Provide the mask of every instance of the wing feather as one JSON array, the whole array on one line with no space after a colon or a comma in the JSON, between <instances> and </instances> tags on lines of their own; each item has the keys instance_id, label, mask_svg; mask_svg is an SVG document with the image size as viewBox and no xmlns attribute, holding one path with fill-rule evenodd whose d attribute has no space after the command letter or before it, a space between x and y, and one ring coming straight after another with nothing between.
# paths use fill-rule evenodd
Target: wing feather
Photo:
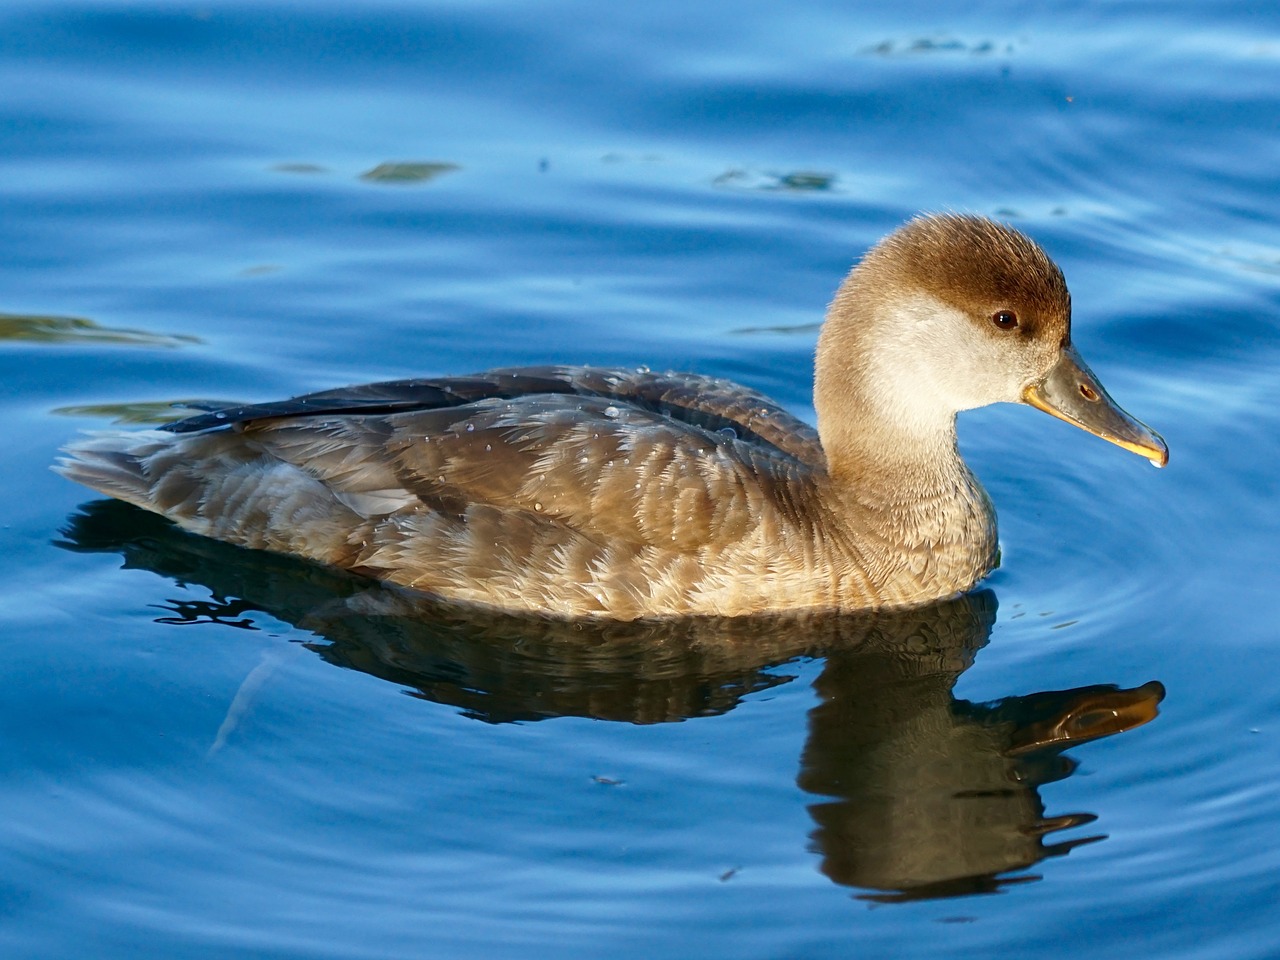
<instances>
[{"instance_id":1,"label":"wing feather","mask_svg":"<svg viewBox=\"0 0 1280 960\"><path fill-rule=\"evenodd\" d=\"M637 406L610 403L608 398L539 394L515 399L488 399L461 406L376 416L269 419L246 424L243 437L267 454L305 470L329 487L348 506L371 517L368 505L381 504L407 510L424 507L461 517L472 504L528 513L566 525L601 544L616 540L688 552L708 543L737 543L766 516L792 513L785 488L810 469L778 449L669 419Z\"/></svg>"},{"instance_id":2,"label":"wing feather","mask_svg":"<svg viewBox=\"0 0 1280 960\"><path fill-rule=\"evenodd\" d=\"M767 444L804 463L817 467L825 463L815 430L764 395L728 380L687 373L654 373L641 369L550 366L500 369L463 377L399 380L328 390L277 402L230 406L163 426L169 432L184 433L272 418L319 417L329 418L351 415L384 415L422 410L462 407L486 399L516 399L543 394L609 398L712 432L731 431L742 440Z\"/></svg>"}]
</instances>

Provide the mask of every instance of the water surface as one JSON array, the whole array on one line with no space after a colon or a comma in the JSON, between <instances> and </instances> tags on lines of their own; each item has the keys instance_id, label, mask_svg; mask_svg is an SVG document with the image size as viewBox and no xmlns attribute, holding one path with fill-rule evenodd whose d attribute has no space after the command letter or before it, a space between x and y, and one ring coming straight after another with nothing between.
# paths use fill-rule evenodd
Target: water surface
<instances>
[{"instance_id":1,"label":"water surface","mask_svg":"<svg viewBox=\"0 0 1280 960\"><path fill-rule=\"evenodd\" d=\"M0 399L8 454L0 462L0 633L6 672L0 747L0 948L6 957L541 957L1114 956L1137 945L1159 957L1270 957L1280 933L1276 586L1280 259L1277 197L1280 17L1254 4L1057 4L939 11L934 4L649 4L625 10L580 2L155 4L19 2L0 12ZM1166 472L1024 407L964 414L961 445L1000 509L1003 566L974 597L905 617L572 633L430 607L330 571L205 543L69 484L46 469L76 431L155 418L177 399L261 400L360 381L542 362L649 365L731 377L764 390L807 419L815 326L838 280L867 245L922 208L998 215L1036 237L1063 266L1074 294L1076 344L1120 403L1164 433L1173 454Z\"/></svg>"}]
</instances>

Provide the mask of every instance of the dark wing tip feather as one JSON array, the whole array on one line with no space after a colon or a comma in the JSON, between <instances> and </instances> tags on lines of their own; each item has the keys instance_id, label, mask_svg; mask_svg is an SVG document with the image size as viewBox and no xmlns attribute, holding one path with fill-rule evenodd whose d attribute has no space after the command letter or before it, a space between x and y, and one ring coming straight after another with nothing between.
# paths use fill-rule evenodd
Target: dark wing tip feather
<instances>
[{"instance_id":1,"label":"dark wing tip feather","mask_svg":"<svg viewBox=\"0 0 1280 960\"><path fill-rule=\"evenodd\" d=\"M652 373L643 369L552 366L497 369L469 376L391 381L316 392L281 401L222 407L160 427L172 433L187 433L231 426L255 420L302 417L367 416L456 407L487 399L508 399L541 394L573 395L614 399L713 432L731 429L738 438L771 446L811 466L822 462L821 449L813 429L758 392L726 380L685 373Z\"/></svg>"}]
</instances>

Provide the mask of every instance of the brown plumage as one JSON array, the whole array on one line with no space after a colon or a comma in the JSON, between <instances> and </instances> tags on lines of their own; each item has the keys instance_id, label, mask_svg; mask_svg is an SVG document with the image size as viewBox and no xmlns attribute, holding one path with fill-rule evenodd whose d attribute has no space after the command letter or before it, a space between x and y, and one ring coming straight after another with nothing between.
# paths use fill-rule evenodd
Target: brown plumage
<instances>
[{"instance_id":1,"label":"brown plumage","mask_svg":"<svg viewBox=\"0 0 1280 960\"><path fill-rule=\"evenodd\" d=\"M1007 227L973 216L918 218L882 242L851 272L832 304L818 347L815 392L817 432L760 394L727 381L687 374L563 367L498 370L473 376L373 384L205 413L152 432L102 432L71 446L57 469L74 480L163 515L189 530L247 547L296 554L462 602L575 617L739 615L768 611L862 609L923 603L971 589L996 563L995 516L990 501L955 449L955 412L999 400L1025 400L1156 459L1165 457L1159 439L1115 407L1069 346L1070 303L1062 275L1037 245Z\"/></svg>"}]
</instances>

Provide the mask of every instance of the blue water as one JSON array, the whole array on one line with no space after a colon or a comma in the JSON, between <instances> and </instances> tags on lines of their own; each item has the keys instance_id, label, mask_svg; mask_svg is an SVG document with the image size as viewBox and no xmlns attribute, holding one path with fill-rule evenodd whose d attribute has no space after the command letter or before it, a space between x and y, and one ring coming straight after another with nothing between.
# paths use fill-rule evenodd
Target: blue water
<instances>
[{"instance_id":1,"label":"blue water","mask_svg":"<svg viewBox=\"0 0 1280 960\"><path fill-rule=\"evenodd\" d=\"M1276 619L1280 417L1280 13L1269 5L1082 2L940 8L934 3L585 3L77 3L9 1L0 13L0 499L0 657L0 954L6 957L956 957L1272 957L1280 940L1280 647ZM867 246L920 209L999 215L1037 238L1063 266L1074 295L1076 344L1117 399L1169 440L1167 471L1023 407L964 414L961 446L1000 509L1003 566L976 597L913 621L555 635L439 609L402 610L384 590L335 574L202 542L93 496L47 471L61 442L120 417L144 420L179 398L269 399L346 383L546 361L690 369L751 383L807 418L815 325L840 276ZM1078 736L1049 743L1053 721L1075 717Z\"/></svg>"}]
</instances>

